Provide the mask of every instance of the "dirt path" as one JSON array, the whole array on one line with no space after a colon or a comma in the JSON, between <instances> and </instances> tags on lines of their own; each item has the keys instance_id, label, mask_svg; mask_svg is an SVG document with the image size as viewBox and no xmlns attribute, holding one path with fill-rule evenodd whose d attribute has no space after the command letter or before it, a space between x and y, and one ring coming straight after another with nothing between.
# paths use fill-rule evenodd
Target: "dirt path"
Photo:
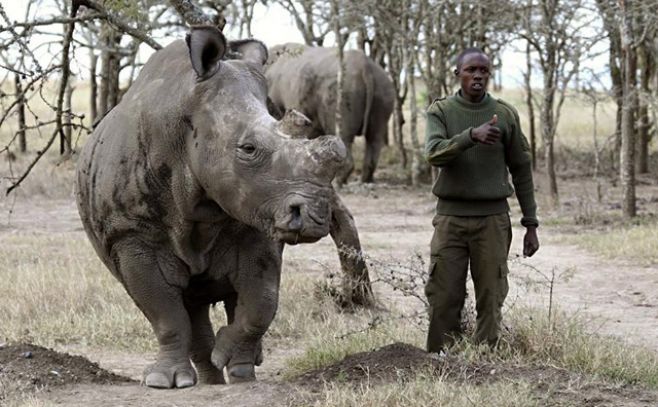
<instances>
[{"instance_id":1,"label":"dirt path","mask_svg":"<svg viewBox=\"0 0 658 407\"><path fill-rule=\"evenodd\" d=\"M646 266L637 265L627 261L603 259L574 246L560 243L559 231L549 228L540 228L539 236L543 246L533 258L524 259L519 257L522 252L523 229L515 226L513 243L510 252L510 261L511 279L510 301L516 300L533 304L543 303L548 304L548 288L537 287L540 293L529 292L523 281L530 279L541 282L544 278L523 264L529 264L549 276L554 269L557 276L553 296L554 304L566 311L577 312L591 322L590 327L596 332L613 335L630 342L648 347L658 352L658 265ZM361 192L347 195L345 200L354 213L365 251L374 257L407 258L419 252L427 259L432 231L431 222L435 203L433 198L422 192L402 189L387 190L378 188L368 193ZM513 216L513 224L521 216Z\"/></svg>"},{"instance_id":2,"label":"dirt path","mask_svg":"<svg viewBox=\"0 0 658 407\"><path fill-rule=\"evenodd\" d=\"M531 261L523 259L547 274L556 269L556 274L565 273L562 277L557 277L554 289L554 303L566 311L577 312L590 321L589 328L598 333L615 336L630 343L645 346L658 352L658 266L640 266L617 260L602 259L574 246L551 243L546 243ZM529 271L527 267L513 264L511 269L521 275L537 277L537 273ZM516 232L515 244L520 247L521 231ZM545 294L536 299L547 303L549 296ZM536 294L520 294L530 298Z\"/></svg>"},{"instance_id":3,"label":"dirt path","mask_svg":"<svg viewBox=\"0 0 658 407\"><path fill-rule=\"evenodd\" d=\"M556 243L555 230L541 229L542 248L534 258L522 260L549 274L554 267L558 274L568 269L573 270L571 279L559 278L555 288L554 299L559 306L570 311L577 311L593 321L592 329L605 334L611 334L658 351L658 266L643 267L616 261L604 260L571 246ZM266 406L286 404L291 391L279 376L288 355L301 350L281 348L266 349L268 357L264 367L257 370L259 383L228 386L203 386L177 391L158 391L131 384L115 386L84 385L53 390L40 396L57 405L78 406L227 406ZM429 250L428 244L432 233L431 221L435 202L428 193L408 188L379 185L375 187L355 187L343 194L345 202L354 214L364 250L369 256L379 259L409 259L419 252L426 260ZM9 225L5 218L0 220L0 233L82 233L75 205L72 201L33 201L16 203ZM292 264L320 277L327 266L337 269L338 261L332 241L326 238L315 244L287 248L284 257L284 271ZM78 348L64 349L76 353L80 353L109 370L137 379L150 360L142 355L112 352L97 353ZM514 261L511 265L513 284L509 298L535 303L547 300L545 294L528 293L520 282L522 276L537 279L537 273ZM511 255L521 252L522 230L516 230ZM0 212L6 216L9 202L0 202ZM386 292L379 292L389 300L405 301Z\"/></svg>"}]
</instances>

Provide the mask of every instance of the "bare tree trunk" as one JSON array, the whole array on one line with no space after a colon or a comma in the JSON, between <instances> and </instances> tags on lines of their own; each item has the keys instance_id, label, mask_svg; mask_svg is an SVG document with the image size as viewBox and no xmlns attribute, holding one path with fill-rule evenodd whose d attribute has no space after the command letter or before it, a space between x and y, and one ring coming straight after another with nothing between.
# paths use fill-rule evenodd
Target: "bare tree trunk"
<instances>
[{"instance_id":1,"label":"bare tree trunk","mask_svg":"<svg viewBox=\"0 0 658 407\"><path fill-rule=\"evenodd\" d=\"M402 168L406 170L408 163L408 159L404 143L403 133L404 117L402 108L406 97L406 93L405 86L401 83L400 78L401 71L404 67L403 52L401 48L395 41L391 41L387 48L389 64L389 70L395 91L393 118L393 137L398 149Z\"/></svg>"},{"instance_id":2,"label":"bare tree trunk","mask_svg":"<svg viewBox=\"0 0 658 407\"><path fill-rule=\"evenodd\" d=\"M533 94L531 82L532 74L532 68L531 47L529 43L526 46L526 74L524 75L526 92L526 104L528 109L528 113L530 137L530 145L532 161L532 166L533 170L536 170L536 134L535 115L533 99Z\"/></svg>"},{"instance_id":3,"label":"bare tree trunk","mask_svg":"<svg viewBox=\"0 0 658 407\"><path fill-rule=\"evenodd\" d=\"M621 54L621 41L619 35L619 27L615 24L606 22L606 26L608 31L610 44L609 59L610 74L612 85L612 89L615 101L617 107L616 112L614 148L610 149L611 159L614 168L616 168L616 163L620 161L619 155L621 150L621 137L623 101L622 67L620 66Z\"/></svg>"},{"instance_id":4,"label":"bare tree trunk","mask_svg":"<svg viewBox=\"0 0 658 407\"><path fill-rule=\"evenodd\" d=\"M118 104L120 96L120 85L119 81L120 63L121 57L118 53L112 52L110 55L109 73L108 84L108 92L107 96L108 98L107 105L109 111ZM113 39L113 46L118 46L118 41L115 39Z\"/></svg>"},{"instance_id":5,"label":"bare tree trunk","mask_svg":"<svg viewBox=\"0 0 658 407\"><path fill-rule=\"evenodd\" d=\"M118 48L121 38L121 34L116 32L112 27L105 23L101 29L101 42L104 48L101 54L101 79L100 92L99 113L103 115L113 108L118 102L119 98L119 75L121 55L115 50Z\"/></svg>"},{"instance_id":6,"label":"bare tree trunk","mask_svg":"<svg viewBox=\"0 0 658 407\"><path fill-rule=\"evenodd\" d=\"M485 5L481 2L475 2L476 12L476 16L477 22L476 20L477 31L475 41L475 46L484 49L486 45L486 37L484 11Z\"/></svg>"},{"instance_id":7,"label":"bare tree trunk","mask_svg":"<svg viewBox=\"0 0 658 407\"><path fill-rule=\"evenodd\" d=\"M110 75L110 66L111 62L110 57L110 51L108 48L108 39L110 27L106 23L102 23L100 37L101 46L104 48L101 53L101 69L100 78L101 78L99 95L98 106L98 113L103 116L108 110L108 99Z\"/></svg>"},{"instance_id":8,"label":"bare tree trunk","mask_svg":"<svg viewBox=\"0 0 658 407\"><path fill-rule=\"evenodd\" d=\"M63 129L63 136L60 140L60 154L65 155L70 155L72 152L72 135L71 120L72 104L71 106L72 99L73 87L69 78L69 81L65 90L64 99Z\"/></svg>"},{"instance_id":9,"label":"bare tree trunk","mask_svg":"<svg viewBox=\"0 0 658 407\"><path fill-rule=\"evenodd\" d=\"M95 122L98 115L98 88L96 75L97 67L98 56L94 52L94 50L90 48L90 68L89 73L90 77L89 80L90 90L89 101L90 109L91 123Z\"/></svg>"},{"instance_id":10,"label":"bare tree trunk","mask_svg":"<svg viewBox=\"0 0 658 407\"><path fill-rule=\"evenodd\" d=\"M648 107L648 103L647 99L651 97L650 81L654 73L654 63L653 58L647 48L644 43L638 47L639 59L640 64L641 62L640 91L641 98L636 98L639 104L638 117L637 162L637 174L645 174L649 172L648 164L649 152L649 143L650 139L649 132L650 124Z\"/></svg>"},{"instance_id":11,"label":"bare tree trunk","mask_svg":"<svg viewBox=\"0 0 658 407\"><path fill-rule=\"evenodd\" d=\"M364 54L371 56L371 52L369 53L366 48L366 46L368 42L367 30L365 26L365 21L364 23L360 25L359 29L357 31L357 45L358 49L362 51Z\"/></svg>"},{"instance_id":12,"label":"bare tree trunk","mask_svg":"<svg viewBox=\"0 0 658 407\"><path fill-rule=\"evenodd\" d=\"M404 98L396 97L394 105L394 116L395 130L394 128L396 142L400 154L401 164L402 169L406 169L408 165L408 158L406 150L404 143L404 135L403 131L404 121L404 117L402 108L404 102Z\"/></svg>"},{"instance_id":13,"label":"bare tree trunk","mask_svg":"<svg viewBox=\"0 0 658 407\"><path fill-rule=\"evenodd\" d=\"M555 170L554 151L554 147L555 125L553 112L554 106L554 92L555 94L554 80L552 74L554 70L550 68L544 72L544 96L541 108L542 136L545 148L545 161L546 171L549 178L549 190L553 206L557 207L559 203L559 198L556 174Z\"/></svg>"},{"instance_id":14,"label":"bare tree trunk","mask_svg":"<svg viewBox=\"0 0 658 407\"><path fill-rule=\"evenodd\" d=\"M598 140L598 122L597 109L598 103L596 99L596 94L593 97L592 113L593 125L593 131L592 135L593 139L594 153L595 164L594 166L593 177L596 183L597 202L601 203L602 199L601 182L599 175L600 171L600 154Z\"/></svg>"},{"instance_id":15,"label":"bare tree trunk","mask_svg":"<svg viewBox=\"0 0 658 407\"><path fill-rule=\"evenodd\" d=\"M15 76L15 89L18 101L16 106L18 117L17 116L18 124L18 130L17 134L19 145L19 151L24 154L27 150L27 145L25 127L26 127L25 112L25 97L23 91L20 74L16 73Z\"/></svg>"},{"instance_id":16,"label":"bare tree trunk","mask_svg":"<svg viewBox=\"0 0 658 407\"><path fill-rule=\"evenodd\" d=\"M336 136L343 138L343 131L342 120L344 108L343 85L345 72L344 57L344 48L345 42L340 30L341 26L340 21L340 9L339 0L332 0L331 7L332 5L333 29L337 45L338 60L337 85L335 124L336 127L335 132Z\"/></svg>"},{"instance_id":17,"label":"bare tree trunk","mask_svg":"<svg viewBox=\"0 0 658 407\"><path fill-rule=\"evenodd\" d=\"M70 156L71 152L71 110L72 86L71 84L72 76L70 73L66 77L66 82L61 86L64 86L63 103L63 111L59 112L64 116L61 119L62 130L60 133L60 155ZM65 39L62 41L66 41L67 33L69 29L73 30L73 26L65 25L64 28L64 35Z\"/></svg>"},{"instance_id":18,"label":"bare tree trunk","mask_svg":"<svg viewBox=\"0 0 658 407\"><path fill-rule=\"evenodd\" d=\"M421 146L418 136L417 124L418 110L415 78L416 54L413 49L408 51L407 56L407 67L406 71L408 88L410 92L410 136L413 149L411 171L411 177L412 185L417 186L425 179L430 178L430 167L423 156L423 146Z\"/></svg>"},{"instance_id":19,"label":"bare tree trunk","mask_svg":"<svg viewBox=\"0 0 658 407\"><path fill-rule=\"evenodd\" d=\"M244 15L240 25L240 29L242 30L242 26L244 26L246 31L247 37L253 37L252 28L252 24L254 12L254 8L257 1L255 0L242 0L242 4Z\"/></svg>"},{"instance_id":20,"label":"bare tree trunk","mask_svg":"<svg viewBox=\"0 0 658 407\"><path fill-rule=\"evenodd\" d=\"M496 92L500 92L502 89L502 62L500 61L496 61L497 57L494 56L493 58L496 63L494 66L493 85L493 90Z\"/></svg>"},{"instance_id":21,"label":"bare tree trunk","mask_svg":"<svg viewBox=\"0 0 658 407\"><path fill-rule=\"evenodd\" d=\"M634 38L631 12L632 0L618 0L622 17L621 21L622 47L622 59L624 68L623 77L623 104L621 126L620 176L622 191L622 213L625 218L630 218L636 216L635 173L634 112L636 89L635 77L636 67L636 58L634 46Z\"/></svg>"}]
</instances>

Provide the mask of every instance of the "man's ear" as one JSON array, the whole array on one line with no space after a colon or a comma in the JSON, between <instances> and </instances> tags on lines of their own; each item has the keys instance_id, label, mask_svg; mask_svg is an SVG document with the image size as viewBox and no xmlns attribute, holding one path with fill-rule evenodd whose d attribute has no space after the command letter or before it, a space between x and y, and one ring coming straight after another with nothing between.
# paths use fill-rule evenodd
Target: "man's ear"
<instances>
[{"instance_id":1,"label":"man's ear","mask_svg":"<svg viewBox=\"0 0 658 407\"><path fill-rule=\"evenodd\" d=\"M216 27L210 26L193 26L186 37L186 41L192 66L197 75L197 79L200 81L210 78L219 70L220 62L226 51L226 40L223 34Z\"/></svg>"}]
</instances>

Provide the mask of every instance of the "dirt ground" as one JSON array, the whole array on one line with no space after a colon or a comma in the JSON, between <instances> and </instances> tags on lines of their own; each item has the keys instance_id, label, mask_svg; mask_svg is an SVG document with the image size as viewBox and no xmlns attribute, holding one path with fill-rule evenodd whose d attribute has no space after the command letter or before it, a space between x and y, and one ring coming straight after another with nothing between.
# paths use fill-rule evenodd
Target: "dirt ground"
<instances>
[{"instance_id":1,"label":"dirt ground","mask_svg":"<svg viewBox=\"0 0 658 407\"><path fill-rule=\"evenodd\" d=\"M512 279L508 307L518 303L546 303L546 290L536 293L528 290L523 281L539 278L527 264L545 272L560 274L568 270L571 278L558 278L554 290L554 302L567 311L577 313L591 321L591 331L613 335L658 351L658 265L640 266L627 261L603 259L576 247L561 243L559 228L540 228L541 249L534 258L514 260L510 265ZM37 396L55 405L78 406L260 406L285 405L290 402L291 384L282 379L281 374L286 358L302 350L291 348L267 348L265 365L257 369L258 383L223 386L203 386L173 391L152 390L139 385L142 371L154 355L89 351L84 348L56 349L82 355L105 370L94 371L112 378L101 385L93 380L77 380L51 386ZM342 194L356 221L364 250L368 256L382 260L407 259L419 254L427 260L432 229L431 224L435 202L427 191L381 183L374 186L350 186ZM0 234L23 233L83 233L73 200L36 200L20 199L13 207L13 212L9 214L12 202L8 200L0 202ZM368 355L357 355L321 372L308 372L308 382L317 382L339 371L358 372L365 364L370 370L384 369L414 369L424 364L437 364L422 351L407 345L398 344L396 348L381 349ZM337 269L338 261L333 243L327 237L316 244L288 247L284 255L284 272L290 263L321 279L327 265ZM649 406L658 404L655 395L639 393L629 400L629 393L634 389L610 388L594 383L590 392L572 394L574 405L621 406ZM569 393L570 383L578 379L560 371L515 372L513 366L497 367L500 377L544 377L551 392ZM447 373L489 380L490 366L463 366ZM410 307L409 300L384 288L378 288L378 297ZM516 258L521 251L522 229L515 228L511 257ZM136 381L125 381L110 374L117 374ZM513 222L518 223L518 217L515 213ZM488 372L483 378L480 372Z\"/></svg>"}]
</instances>

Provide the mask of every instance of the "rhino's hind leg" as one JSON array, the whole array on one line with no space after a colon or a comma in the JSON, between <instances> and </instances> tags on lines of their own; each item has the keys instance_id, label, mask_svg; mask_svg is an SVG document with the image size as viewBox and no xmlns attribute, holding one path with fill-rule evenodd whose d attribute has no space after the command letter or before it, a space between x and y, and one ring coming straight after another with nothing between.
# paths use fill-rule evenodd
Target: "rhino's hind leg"
<instances>
[{"instance_id":1,"label":"rhino's hind leg","mask_svg":"<svg viewBox=\"0 0 658 407\"><path fill-rule=\"evenodd\" d=\"M199 382L203 384L226 384L222 371L216 368L211 361L211 356L215 341L213 328L209 316L209 304L204 305L190 306L188 310L190 316L192 328L192 339L190 352L190 356L195 366L198 376Z\"/></svg>"},{"instance_id":2,"label":"rhino's hind leg","mask_svg":"<svg viewBox=\"0 0 658 407\"><path fill-rule=\"evenodd\" d=\"M252 237L250 250L241 251L238 275L240 281L236 284L237 298L237 303L234 310L226 309L230 324L223 327L218 331L212 357L213 364L220 369L227 367L229 382L234 383L255 380L255 371L254 366L262 363L262 351L261 338L269 327L275 315L278 304L278 294L281 262L280 253L272 253L272 242L264 241L259 244L255 241L259 237Z\"/></svg>"},{"instance_id":3,"label":"rhino's hind leg","mask_svg":"<svg viewBox=\"0 0 658 407\"><path fill-rule=\"evenodd\" d=\"M386 135L386 121L382 121L378 123L376 122L369 125L365 139L365 152L362 170L362 183L370 183L374 182L374 173L376 169L381 150L384 144Z\"/></svg>"},{"instance_id":4,"label":"rhino's hind leg","mask_svg":"<svg viewBox=\"0 0 658 407\"><path fill-rule=\"evenodd\" d=\"M171 276L176 274L177 260L169 258L158 260L157 255L147 246L136 240L129 239L115 244L113 249L115 262L127 291L150 322L159 342L159 352L155 363L144 370L144 382L148 387L163 388L181 388L193 386L196 382L196 374L189 358L191 332L190 319L183 303L181 289L170 281L165 281L164 275Z\"/></svg>"}]
</instances>

